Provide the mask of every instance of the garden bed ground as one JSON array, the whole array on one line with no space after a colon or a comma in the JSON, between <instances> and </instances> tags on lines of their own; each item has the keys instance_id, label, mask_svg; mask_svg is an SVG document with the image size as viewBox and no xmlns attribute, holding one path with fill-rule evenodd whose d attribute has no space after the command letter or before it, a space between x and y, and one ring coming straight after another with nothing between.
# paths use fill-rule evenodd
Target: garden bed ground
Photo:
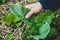
<instances>
[{"instance_id":1,"label":"garden bed ground","mask_svg":"<svg viewBox=\"0 0 60 40\"><path fill-rule=\"evenodd\" d=\"M22 40L24 35L25 30L24 32L25 28L25 24L23 24L23 27L19 28L17 28L15 29L10 26L6 26L2 21L2 17L3 15L7 15L9 12L9 5L13 4L15 3L11 1L10 3L9 1L4 5L3 6L0 2L1 6L0 4L0 37L6 38L5 37L9 34L13 34L14 35L14 39L12 40ZM22 4L22 2L18 2L17 4L20 4L18 3Z\"/></svg>"},{"instance_id":2,"label":"garden bed ground","mask_svg":"<svg viewBox=\"0 0 60 40\"><path fill-rule=\"evenodd\" d=\"M4 4L0 3L0 37L4 38L9 34L13 34L14 36L13 40L23 40L24 33L25 33L27 29L25 24L22 22L20 22L24 24L23 25L21 28L13 28L4 24L2 21L2 17L3 15L7 15L9 12L9 6L12 4L16 4L14 3L18 4L22 4L25 5L31 2L32 0L30 1L31 0L27 0L27 2L23 0L21 0L18 2L17 3L13 0L14 1L7 1L7 3L3 5ZM56 37L58 38L54 37L52 39L52 36L49 40L60 40L60 36ZM32 1L36 1L37 0L35 0ZM47 40L49 39L45 39Z\"/></svg>"}]
</instances>

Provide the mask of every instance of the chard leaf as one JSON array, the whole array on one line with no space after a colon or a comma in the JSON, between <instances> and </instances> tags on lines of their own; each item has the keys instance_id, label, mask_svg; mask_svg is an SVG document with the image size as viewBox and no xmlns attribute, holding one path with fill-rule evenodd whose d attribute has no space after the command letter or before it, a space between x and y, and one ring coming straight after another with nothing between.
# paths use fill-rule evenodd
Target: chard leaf
<instances>
[{"instance_id":1,"label":"chard leaf","mask_svg":"<svg viewBox=\"0 0 60 40\"><path fill-rule=\"evenodd\" d=\"M54 13L51 11L49 10L41 14L36 17L35 22L40 23L45 23L46 22L50 24L54 16Z\"/></svg>"},{"instance_id":2,"label":"chard leaf","mask_svg":"<svg viewBox=\"0 0 60 40\"><path fill-rule=\"evenodd\" d=\"M54 16L53 12L48 10L49 11L44 12L44 13L37 16L35 20L36 26L39 27L40 27L39 30L39 35L31 36L35 39L42 39L46 38L48 34L50 31L50 25L49 25L51 22Z\"/></svg>"},{"instance_id":3,"label":"chard leaf","mask_svg":"<svg viewBox=\"0 0 60 40\"><path fill-rule=\"evenodd\" d=\"M39 33L42 37L42 39L46 38L48 34L50 31L50 25L47 23L43 24L39 29Z\"/></svg>"},{"instance_id":4,"label":"chard leaf","mask_svg":"<svg viewBox=\"0 0 60 40\"><path fill-rule=\"evenodd\" d=\"M5 24L10 25L14 23L15 22L19 21L21 19L13 14L9 13L7 16L3 16L2 19Z\"/></svg>"},{"instance_id":5,"label":"chard leaf","mask_svg":"<svg viewBox=\"0 0 60 40\"><path fill-rule=\"evenodd\" d=\"M25 19L25 15L28 13L29 9L25 8L21 5L16 5L14 4L10 6L10 12L21 18L21 19Z\"/></svg>"},{"instance_id":6,"label":"chard leaf","mask_svg":"<svg viewBox=\"0 0 60 40\"><path fill-rule=\"evenodd\" d=\"M46 24L42 24L42 25L39 29L39 34L41 35L30 36L33 37L35 39L42 39L46 38L48 34L50 31L50 27L48 23L44 23Z\"/></svg>"},{"instance_id":7,"label":"chard leaf","mask_svg":"<svg viewBox=\"0 0 60 40\"><path fill-rule=\"evenodd\" d=\"M32 23L36 22L35 21L36 15L32 15L30 19L28 20Z\"/></svg>"},{"instance_id":8,"label":"chard leaf","mask_svg":"<svg viewBox=\"0 0 60 40\"><path fill-rule=\"evenodd\" d=\"M14 18L12 17L15 15L8 14L7 16L3 16L2 20L3 20L4 23L9 25L10 24L12 23Z\"/></svg>"}]
</instances>

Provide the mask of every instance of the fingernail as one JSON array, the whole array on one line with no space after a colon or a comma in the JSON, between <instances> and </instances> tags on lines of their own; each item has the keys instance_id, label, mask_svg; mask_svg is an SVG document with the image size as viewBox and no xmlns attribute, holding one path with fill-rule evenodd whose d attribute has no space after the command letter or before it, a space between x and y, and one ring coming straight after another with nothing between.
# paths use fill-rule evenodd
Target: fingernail
<instances>
[{"instance_id":1,"label":"fingernail","mask_svg":"<svg viewBox=\"0 0 60 40\"><path fill-rule=\"evenodd\" d=\"M25 16L26 19L28 19L28 16Z\"/></svg>"}]
</instances>

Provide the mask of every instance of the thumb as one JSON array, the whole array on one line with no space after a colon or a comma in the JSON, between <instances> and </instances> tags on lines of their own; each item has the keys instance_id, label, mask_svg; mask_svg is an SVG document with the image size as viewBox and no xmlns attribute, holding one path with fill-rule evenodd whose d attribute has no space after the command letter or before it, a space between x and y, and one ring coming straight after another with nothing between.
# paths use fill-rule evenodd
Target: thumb
<instances>
[{"instance_id":1,"label":"thumb","mask_svg":"<svg viewBox=\"0 0 60 40\"><path fill-rule=\"evenodd\" d=\"M33 15L33 11L31 9L30 13L29 11L28 14L24 17L28 19L29 18Z\"/></svg>"}]
</instances>

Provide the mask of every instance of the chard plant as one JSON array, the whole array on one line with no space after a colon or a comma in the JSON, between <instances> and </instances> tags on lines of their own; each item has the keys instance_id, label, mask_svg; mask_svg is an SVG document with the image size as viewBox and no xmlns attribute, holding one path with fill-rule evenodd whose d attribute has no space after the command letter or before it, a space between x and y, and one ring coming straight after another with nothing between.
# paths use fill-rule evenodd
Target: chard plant
<instances>
[{"instance_id":1,"label":"chard plant","mask_svg":"<svg viewBox=\"0 0 60 40\"><path fill-rule=\"evenodd\" d=\"M52 35L54 34L54 32L56 32L56 29L53 28L50 28L50 25L55 15L56 15L57 10L56 12L53 12L51 10L47 10L44 13L40 14L37 16L36 15L33 15L32 17L28 19L25 18L25 15L29 12L29 9L28 9L22 6L22 5L16 5L14 4L10 6L10 13L7 16L4 16L2 17L4 23L8 25L13 25L14 28L14 24L16 26L17 29L17 27L20 28L20 26L22 25L16 22L20 22L20 20L23 21L26 24L27 30L24 37L23 40L39 40L39 39L45 39L46 37L48 37L49 33ZM9 38L9 37L12 38L12 35L10 35L7 38ZM53 30L53 32L50 29L52 29ZM54 29L54 30L53 29ZM50 32L51 32L51 33ZM57 34L57 33L56 33ZM11 40L11 39L10 40Z\"/></svg>"}]
</instances>

